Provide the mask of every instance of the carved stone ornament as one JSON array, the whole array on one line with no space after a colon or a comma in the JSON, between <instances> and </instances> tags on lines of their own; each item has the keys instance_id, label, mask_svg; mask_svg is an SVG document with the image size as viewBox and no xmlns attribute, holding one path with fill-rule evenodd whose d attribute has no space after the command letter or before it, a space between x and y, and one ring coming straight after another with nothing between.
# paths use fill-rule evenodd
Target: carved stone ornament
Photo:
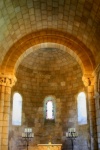
<instances>
[{"instance_id":1,"label":"carved stone ornament","mask_svg":"<svg viewBox=\"0 0 100 150\"><path fill-rule=\"evenodd\" d=\"M90 76L91 77L84 76L83 75L82 80L85 86L89 86L94 85L94 77Z\"/></svg>"},{"instance_id":2,"label":"carved stone ornament","mask_svg":"<svg viewBox=\"0 0 100 150\"><path fill-rule=\"evenodd\" d=\"M91 82L89 78L84 76L83 75L82 80L85 86L87 86L91 85Z\"/></svg>"},{"instance_id":3,"label":"carved stone ornament","mask_svg":"<svg viewBox=\"0 0 100 150\"><path fill-rule=\"evenodd\" d=\"M10 87L14 86L17 80L15 76L13 75L8 75L0 74L0 85L9 86Z\"/></svg>"}]
</instances>

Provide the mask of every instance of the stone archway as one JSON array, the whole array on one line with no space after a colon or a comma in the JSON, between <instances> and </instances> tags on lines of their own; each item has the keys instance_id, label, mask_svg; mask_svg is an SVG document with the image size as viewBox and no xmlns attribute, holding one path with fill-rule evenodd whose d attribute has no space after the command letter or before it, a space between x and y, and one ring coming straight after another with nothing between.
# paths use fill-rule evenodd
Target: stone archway
<instances>
[{"instance_id":1,"label":"stone archway","mask_svg":"<svg viewBox=\"0 0 100 150\"><path fill-rule=\"evenodd\" d=\"M75 57L78 62L83 70L83 74L87 76L85 77L90 77L95 67L95 61L93 56L90 50L81 42L77 39L70 35L70 34L55 30L49 29L47 30L42 30L31 33L22 38L18 41L10 48L5 57L2 63L1 68L1 82L3 77L4 80L2 81L5 83L8 75L14 75L16 70L16 66L19 59L21 60L21 56L23 57L24 54L27 53L26 56L28 53L28 49L30 49L32 47L37 46L39 49L38 44L46 44L47 48L51 42L52 43L54 44L53 47L57 47L57 46L61 49L65 49L67 52L67 48L69 49L69 53L74 57ZM6 87L9 87L6 85L2 85L2 82L1 85L1 89L5 87L5 91L3 93L6 93ZM9 125L7 124L7 126L4 128L7 130L9 129ZM5 144L6 150L7 150L8 143L6 142ZM5 142L5 138L8 142L8 137L4 137L3 139ZM4 95L3 102L5 102L6 98ZM9 111L6 113L7 112L3 112L8 115L9 115ZM2 109L4 109L4 105L2 105ZM7 121L8 124L9 121L8 116ZM1 120L5 121L5 117ZM2 143L0 147L4 147ZM13 77L9 77L10 80ZM3 130L1 135L3 136ZM10 96L10 92L8 90L9 94ZM2 92L1 91L1 95L2 97ZM3 129L3 125L2 124L2 129ZM45 45L42 45L39 47L43 46ZM86 86L90 86L90 83L89 85ZM92 105L91 103L90 105ZM93 125L92 127L94 127ZM2 114L3 116L3 113Z\"/></svg>"},{"instance_id":2,"label":"stone archway","mask_svg":"<svg viewBox=\"0 0 100 150\"><path fill-rule=\"evenodd\" d=\"M38 44L45 43L49 43L47 42L53 43L60 44L71 49L79 58L81 60L84 67L84 74L90 74L92 73L94 68L95 68L95 61L93 56L90 50L80 41L73 36L67 33L56 30L50 29L44 29L46 30L42 30L31 33L25 36L18 41L10 48L5 57L2 63L1 68L1 72L5 74L6 73L10 74L14 74L14 68L17 61L20 56L31 47L36 45Z\"/></svg>"}]
</instances>

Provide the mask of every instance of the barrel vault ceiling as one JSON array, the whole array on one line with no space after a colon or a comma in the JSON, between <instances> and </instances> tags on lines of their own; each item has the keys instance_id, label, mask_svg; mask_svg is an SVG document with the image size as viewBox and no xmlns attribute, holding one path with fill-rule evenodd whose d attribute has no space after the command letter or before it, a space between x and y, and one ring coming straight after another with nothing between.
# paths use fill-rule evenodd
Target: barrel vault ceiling
<instances>
[{"instance_id":1,"label":"barrel vault ceiling","mask_svg":"<svg viewBox=\"0 0 100 150\"><path fill-rule=\"evenodd\" d=\"M94 56L96 63L100 62L99 58L100 56L100 0L0 0L0 64L3 60L5 55L12 45L24 36L34 31L51 28L54 29L60 30L68 33L72 35L78 39L86 45L88 49L90 49L92 53Z\"/></svg>"}]
</instances>

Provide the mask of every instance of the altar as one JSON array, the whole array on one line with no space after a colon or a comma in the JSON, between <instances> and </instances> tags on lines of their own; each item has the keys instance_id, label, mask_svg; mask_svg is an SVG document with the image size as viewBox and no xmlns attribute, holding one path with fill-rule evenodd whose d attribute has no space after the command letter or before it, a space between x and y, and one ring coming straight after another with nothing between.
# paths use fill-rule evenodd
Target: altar
<instances>
[{"instance_id":1,"label":"altar","mask_svg":"<svg viewBox=\"0 0 100 150\"><path fill-rule=\"evenodd\" d=\"M38 150L61 150L61 148L62 144L38 144Z\"/></svg>"}]
</instances>

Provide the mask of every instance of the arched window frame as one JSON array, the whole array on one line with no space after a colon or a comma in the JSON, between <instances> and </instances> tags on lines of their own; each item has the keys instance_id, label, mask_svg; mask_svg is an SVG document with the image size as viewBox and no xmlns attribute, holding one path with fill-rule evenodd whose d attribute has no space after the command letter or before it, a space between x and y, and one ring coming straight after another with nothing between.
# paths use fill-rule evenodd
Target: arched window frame
<instances>
[{"instance_id":1,"label":"arched window frame","mask_svg":"<svg viewBox=\"0 0 100 150\"><path fill-rule=\"evenodd\" d=\"M87 123L87 116L88 118L87 110L87 106L86 93L84 92L80 92L79 94L78 92L77 99L77 110L78 120L78 124L81 125L86 125ZM80 95L83 94L84 96L84 99L82 98L83 96ZM85 102L82 101L83 99L84 101ZM86 106L83 105L84 103L85 105ZM81 102L81 106L80 104ZM80 98L79 99L79 97L80 97ZM80 106L79 107L79 105L80 105ZM82 108L79 108L80 107ZM81 115L81 116L80 117L80 115Z\"/></svg>"},{"instance_id":2,"label":"arched window frame","mask_svg":"<svg viewBox=\"0 0 100 150\"><path fill-rule=\"evenodd\" d=\"M48 121L46 122L50 121L55 122L56 114L56 110L55 101L55 97L51 96L47 96L44 100L44 121ZM47 114L46 110L47 112L47 103L50 101L52 101L53 107L53 114L54 118L50 119L47 119L46 114L47 116L46 112Z\"/></svg>"},{"instance_id":3,"label":"arched window frame","mask_svg":"<svg viewBox=\"0 0 100 150\"><path fill-rule=\"evenodd\" d=\"M14 99L12 100L12 125L14 125L14 126L20 126L22 124L22 100L23 100L22 95L19 92L15 92L13 93L13 97L12 98ZM15 106L14 106L15 105L14 103L16 103L15 101L17 101L17 105L19 105L18 103L18 101L20 101L21 102L21 105L19 107L14 108ZM18 94L20 98L20 100L18 100L17 98L15 98L15 94ZM16 113L16 110L17 112L20 112L19 116L14 116L18 113ZM18 111L18 109L20 110ZM16 117L14 118L14 117ZM19 118L19 117L21 117ZM15 118L17 118L15 119ZM17 120L16 120L17 119Z\"/></svg>"}]
</instances>

